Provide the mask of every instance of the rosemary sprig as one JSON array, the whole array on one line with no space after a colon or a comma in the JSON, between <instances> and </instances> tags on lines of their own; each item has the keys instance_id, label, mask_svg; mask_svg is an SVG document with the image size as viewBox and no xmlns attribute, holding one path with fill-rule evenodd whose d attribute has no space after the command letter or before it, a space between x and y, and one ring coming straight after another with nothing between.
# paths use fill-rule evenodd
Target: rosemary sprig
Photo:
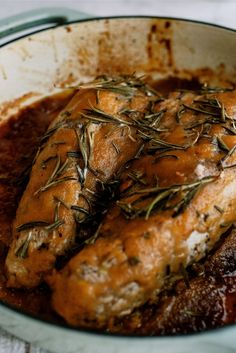
<instances>
[{"instance_id":1,"label":"rosemary sprig","mask_svg":"<svg viewBox=\"0 0 236 353\"><path fill-rule=\"evenodd\" d=\"M158 162L160 159L165 158L173 158L177 160L180 158L176 155L172 154L161 154L157 156L156 155L154 163Z\"/></svg>"},{"instance_id":2,"label":"rosemary sprig","mask_svg":"<svg viewBox=\"0 0 236 353\"><path fill-rule=\"evenodd\" d=\"M18 258L24 259L27 258L29 245L32 237L32 232L28 232L30 233L28 234L26 239L17 250L15 254Z\"/></svg>"},{"instance_id":3,"label":"rosemary sprig","mask_svg":"<svg viewBox=\"0 0 236 353\"><path fill-rule=\"evenodd\" d=\"M115 150L117 155L121 154L120 153L120 150L116 143L113 141L112 142L112 146L113 146Z\"/></svg>"},{"instance_id":4,"label":"rosemary sprig","mask_svg":"<svg viewBox=\"0 0 236 353\"><path fill-rule=\"evenodd\" d=\"M72 205L71 208L72 210L76 211L76 214L75 219L77 223L81 224L83 223L87 223L89 219L90 221L91 219L91 214L87 209L80 207L76 205ZM82 213L82 218L81 216Z\"/></svg>"},{"instance_id":5,"label":"rosemary sprig","mask_svg":"<svg viewBox=\"0 0 236 353\"><path fill-rule=\"evenodd\" d=\"M46 164L51 160L58 158L57 157L55 154L54 156L50 156L46 159L41 162L41 168L44 169L46 168Z\"/></svg>"},{"instance_id":6,"label":"rosemary sprig","mask_svg":"<svg viewBox=\"0 0 236 353\"><path fill-rule=\"evenodd\" d=\"M144 177L144 173L141 172L137 170L132 170L127 174L130 179L137 183L144 185L148 184L147 183Z\"/></svg>"},{"instance_id":7,"label":"rosemary sprig","mask_svg":"<svg viewBox=\"0 0 236 353\"><path fill-rule=\"evenodd\" d=\"M60 220L59 217L59 210L61 203L62 202L55 198L56 204L54 214L54 220L51 224L47 222L43 221L34 221L23 224L15 228L18 232L25 231L29 231L29 232L26 238L19 248L17 250L15 254L18 257L24 259L28 256L28 251L29 245L32 240L33 233L33 229L38 228L44 229L46 233L49 233L55 230L59 227L64 224L64 220Z\"/></svg>"},{"instance_id":8,"label":"rosemary sprig","mask_svg":"<svg viewBox=\"0 0 236 353\"><path fill-rule=\"evenodd\" d=\"M201 89L202 92L205 93L220 93L233 91L236 88L227 87L223 88L225 87L210 87L206 85L203 85L203 87Z\"/></svg>"},{"instance_id":9,"label":"rosemary sprig","mask_svg":"<svg viewBox=\"0 0 236 353\"><path fill-rule=\"evenodd\" d=\"M81 114L84 117L90 120L95 123L108 123L128 125L132 125L133 124L125 120L121 119L119 115L112 115L107 113L100 109L93 106L90 107L92 108L84 110Z\"/></svg>"},{"instance_id":10,"label":"rosemary sprig","mask_svg":"<svg viewBox=\"0 0 236 353\"><path fill-rule=\"evenodd\" d=\"M48 222L42 221L30 221L32 222L28 222L23 224L16 227L17 232L19 232L31 229L37 227L41 227L48 226L49 224Z\"/></svg>"},{"instance_id":11,"label":"rosemary sprig","mask_svg":"<svg viewBox=\"0 0 236 353\"><path fill-rule=\"evenodd\" d=\"M219 117L218 111L217 113L212 111L197 107L192 106L185 104L182 105L186 108L186 109L191 110L198 113L201 113L214 116L217 117Z\"/></svg>"},{"instance_id":12,"label":"rosemary sprig","mask_svg":"<svg viewBox=\"0 0 236 353\"><path fill-rule=\"evenodd\" d=\"M229 133L232 135L236 135L236 129L230 127L225 125L221 126Z\"/></svg>"},{"instance_id":13,"label":"rosemary sprig","mask_svg":"<svg viewBox=\"0 0 236 353\"><path fill-rule=\"evenodd\" d=\"M236 88L232 87L210 87L204 84L201 88L197 89L177 89L177 91L182 92L191 92L199 94L203 94L220 93L229 92L234 90Z\"/></svg>"},{"instance_id":14,"label":"rosemary sprig","mask_svg":"<svg viewBox=\"0 0 236 353\"><path fill-rule=\"evenodd\" d=\"M57 220L51 224L45 227L45 230L49 231L48 232L52 231L56 229L62 225L64 224L64 220L59 220L59 219Z\"/></svg>"},{"instance_id":15,"label":"rosemary sprig","mask_svg":"<svg viewBox=\"0 0 236 353\"><path fill-rule=\"evenodd\" d=\"M115 93L119 94L125 97L130 98L134 96L137 92L139 90L143 91L146 95L150 96L157 95L157 92L153 91L155 90L149 86L143 81L143 77L137 77L134 75L126 75L118 77L109 77L104 75L98 77L92 82L78 85L77 88L82 89L94 89L102 91L103 90L108 90Z\"/></svg>"},{"instance_id":16,"label":"rosemary sprig","mask_svg":"<svg viewBox=\"0 0 236 353\"><path fill-rule=\"evenodd\" d=\"M218 205L214 205L214 207L219 213L223 214L224 212L224 210L220 207Z\"/></svg>"},{"instance_id":17,"label":"rosemary sprig","mask_svg":"<svg viewBox=\"0 0 236 353\"><path fill-rule=\"evenodd\" d=\"M65 172L69 165L69 161L67 158L63 164L61 164L61 161L60 156L57 156L57 159L55 167L52 173L48 179L45 185L39 188L34 194L35 196L42 192L44 192L50 188L64 182L71 180L76 180L76 178L71 176L68 176L58 179L59 175L60 176Z\"/></svg>"},{"instance_id":18,"label":"rosemary sprig","mask_svg":"<svg viewBox=\"0 0 236 353\"><path fill-rule=\"evenodd\" d=\"M61 178L46 184L46 185L37 190L34 194L35 195L40 194L38 193L44 192L50 188L62 183L69 181L76 180L74 181L78 180L74 177L69 176L67 177Z\"/></svg>"},{"instance_id":19,"label":"rosemary sprig","mask_svg":"<svg viewBox=\"0 0 236 353\"><path fill-rule=\"evenodd\" d=\"M76 158L81 154L83 161L83 169L78 163L76 167L79 177L80 182L82 186L83 186L87 173L88 169L93 172L97 172L90 167L90 158L92 154L92 153L94 138L93 132L89 132L90 123L86 123L88 124L82 125L80 127L80 132L76 129L74 129L77 138L80 151L80 153L76 153L68 152L70 155Z\"/></svg>"},{"instance_id":20,"label":"rosemary sprig","mask_svg":"<svg viewBox=\"0 0 236 353\"><path fill-rule=\"evenodd\" d=\"M176 115L176 119L177 123L180 123L181 116L185 111L185 106L184 108L183 104L177 112Z\"/></svg>"},{"instance_id":21,"label":"rosemary sprig","mask_svg":"<svg viewBox=\"0 0 236 353\"><path fill-rule=\"evenodd\" d=\"M222 139L218 136L217 138L217 142L219 149L223 151L224 152L229 152L229 148L228 147Z\"/></svg>"},{"instance_id":22,"label":"rosemary sprig","mask_svg":"<svg viewBox=\"0 0 236 353\"><path fill-rule=\"evenodd\" d=\"M193 101L194 105L189 105L183 104L184 108L188 110L191 110L198 113L201 113L212 116L212 117L217 120L214 122L218 123L221 122L225 123L226 119L230 119L225 109L224 104L217 99L215 98L211 98L207 99L197 99Z\"/></svg>"},{"instance_id":23,"label":"rosemary sprig","mask_svg":"<svg viewBox=\"0 0 236 353\"><path fill-rule=\"evenodd\" d=\"M80 158L81 156L80 152L76 151L68 151L67 154L68 157L73 158Z\"/></svg>"},{"instance_id":24,"label":"rosemary sprig","mask_svg":"<svg viewBox=\"0 0 236 353\"><path fill-rule=\"evenodd\" d=\"M142 133L141 134L141 135L144 139L149 140L151 141L149 146L148 147L148 151L150 152L154 152L158 150L163 150L163 149L167 151L172 150L184 150L188 148L193 145L193 143L184 145L182 145L170 143L166 141L156 137L154 139L152 136Z\"/></svg>"},{"instance_id":25,"label":"rosemary sprig","mask_svg":"<svg viewBox=\"0 0 236 353\"><path fill-rule=\"evenodd\" d=\"M146 221L152 213L162 210L172 209L173 211L172 217L174 217L178 215L184 211L189 204L192 199L200 188L206 184L214 181L215 177L206 177L188 184L181 184L173 185L169 187L157 187L137 190L129 192L124 196L136 196L141 195L133 201L129 202L122 201L118 201L117 204L122 210L124 214L127 218L131 219L144 216ZM174 203L174 199L176 200Z\"/></svg>"},{"instance_id":26,"label":"rosemary sprig","mask_svg":"<svg viewBox=\"0 0 236 353\"><path fill-rule=\"evenodd\" d=\"M90 237L87 239L86 239L84 243L88 245L89 244L94 244L94 243L98 237L102 226L102 224L101 222L97 229L95 233Z\"/></svg>"},{"instance_id":27,"label":"rosemary sprig","mask_svg":"<svg viewBox=\"0 0 236 353\"><path fill-rule=\"evenodd\" d=\"M55 196L53 197L55 202L59 203L59 204L64 206L68 211L70 208L62 199L57 196Z\"/></svg>"},{"instance_id":28,"label":"rosemary sprig","mask_svg":"<svg viewBox=\"0 0 236 353\"><path fill-rule=\"evenodd\" d=\"M56 131L60 128L65 127L63 126L67 126L66 125L65 121L61 121L54 126L46 131L46 132L42 137L40 141L42 145L44 143L54 134L55 130Z\"/></svg>"},{"instance_id":29,"label":"rosemary sprig","mask_svg":"<svg viewBox=\"0 0 236 353\"><path fill-rule=\"evenodd\" d=\"M225 162L235 153L236 149L236 145L234 145L228 152L220 161L221 167L224 169L230 168L235 166L234 164L232 165L227 165Z\"/></svg>"}]
</instances>

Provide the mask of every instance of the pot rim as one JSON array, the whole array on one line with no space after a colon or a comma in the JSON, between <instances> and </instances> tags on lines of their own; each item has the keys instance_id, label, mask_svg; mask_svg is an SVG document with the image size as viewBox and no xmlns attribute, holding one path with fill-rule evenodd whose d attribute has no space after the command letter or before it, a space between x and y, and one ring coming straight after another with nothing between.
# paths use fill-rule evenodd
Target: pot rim
<instances>
[{"instance_id":1,"label":"pot rim","mask_svg":"<svg viewBox=\"0 0 236 353\"><path fill-rule=\"evenodd\" d=\"M0 44L0 49L5 47L17 41L45 31L53 30L57 28L63 27L74 24L79 23L93 22L101 20L132 19L145 19L166 20L183 22L196 24L214 28L227 31L228 32L236 33L236 29L221 25L212 23L210 22L184 18L179 17L165 16L138 15L128 15L106 16L99 16L91 17L90 18L88 14L88 18L83 18L66 22L67 23L53 25L53 26L33 31L29 34L29 33L21 35L19 37L12 39L1 45Z\"/></svg>"}]
</instances>

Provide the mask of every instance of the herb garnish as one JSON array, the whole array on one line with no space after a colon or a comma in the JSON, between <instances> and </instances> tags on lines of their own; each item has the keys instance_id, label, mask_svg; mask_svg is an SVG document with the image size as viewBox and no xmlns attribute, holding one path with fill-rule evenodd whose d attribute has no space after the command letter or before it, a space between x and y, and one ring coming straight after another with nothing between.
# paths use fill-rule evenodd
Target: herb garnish
<instances>
[{"instance_id":1,"label":"herb garnish","mask_svg":"<svg viewBox=\"0 0 236 353\"><path fill-rule=\"evenodd\" d=\"M226 164L226 161L233 155L236 150L236 145L234 145L228 152L220 161L221 167L224 169L231 168L236 166L236 164L234 164L230 165Z\"/></svg>"},{"instance_id":2,"label":"herb garnish","mask_svg":"<svg viewBox=\"0 0 236 353\"><path fill-rule=\"evenodd\" d=\"M34 221L23 224L15 228L19 232L25 231L29 231L29 232L26 238L21 245L17 250L15 254L18 257L24 259L28 256L28 248L33 236L33 229L35 228L39 228L45 231L46 234L51 232L55 230L59 227L64 224L64 220L60 220L59 217L59 210L61 203L61 201L54 197L54 199L56 203L54 214L54 220L51 224L47 222L43 221ZM36 235L35 233L34 236Z\"/></svg>"},{"instance_id":3,"label":"herb garnish","mask_svg":"<svg viewBox=\"0 0 236 353\"><path fill-rule=\"evenodd\" d=\"M132 191L127 193L127 197L134 196L139 197L132 201L118 201L117 204L121 209L125 216L129 219L133 219L139 217L143 217L147 220L150 215L161 210L173 210L172 217L176 216L183 212L189 204L192 199L200 188L206 184L214 181L217 178L209 176L201 179L187 184L178 184L167 187L158 187L143 189Z\"/></svg>"},{"instance_id":4,"label":"herb garnish","mask_svg":"<svg viewBox=\"0 0 236 353\"><path fill-rule=\"evenodd\" d=\"M47 190L52 187L61 183L64 182L71 180L76 180L76 178L71 176L67 176L62 178L57 178L62 175L67 169L69 165L69 161L67 158L63 164L61 164L61 161L60 156L57 156L57 159L55 167L51 175L48 179L45 185L39 188L34 194L34 195L38 195L38 194Z\"/></svg>"},{"instance_id":5,"label":"herb garnish","mask_svg":"<svg viewBox=\"0 0 236 353\"><path fill-rule=\"evenodd\" d=\"M147 183L144 177L144 173L140 171L136 170L132 170L128 173L128 177L134 181L134 182L139 183L143 185L146 185Z\"/></svg>"},{"instance_id":6,"label":"herb garnish","mask_svg":"<svg viewBox=\"0 0 236 353\"><path fill-rule=\"evenodd\" d=\"M29 222L16 227L17 232L19 232L31 229L35 227L41 227L48 226L49 224L48 222L42 221L31 221L33 222Z\"/></svg>"},{"instance_id":7,"label":"herb garnish","mask_svg":"<svg viewBox=\"0 0 236 353\"><path fill-rule=\"evenodd\" d=\"M117 144L113 141L112 142L112 146L113 146L115 150L117 155L121 154L120 153L120 150Z\"/></svg>"},{"instance_id":8,"label":"herb garnish","mask_svg":"<svg viewBox=\"0 0 236 353\"><path fill-rule=\"evenodd\" d=\"M94 89L102 91L105 90L116 93L128 98L132 98L137 91L142 91L148 96L156 96L157 92L143 81L143 77L137 77L134 75L126 75L118 77L109 77L104 75L98 77L92 82L78 85L77 88L80 89Z\"/></svg>"}]
</instances>

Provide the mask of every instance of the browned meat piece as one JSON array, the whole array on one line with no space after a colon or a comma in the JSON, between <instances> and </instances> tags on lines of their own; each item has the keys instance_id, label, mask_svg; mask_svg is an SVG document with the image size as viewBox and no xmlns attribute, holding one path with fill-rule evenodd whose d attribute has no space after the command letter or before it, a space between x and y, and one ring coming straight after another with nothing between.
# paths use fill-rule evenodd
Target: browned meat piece
<instances>
[{"instance_id":1,"label":"browned meat piece","mask_svg":"<svg viewBox=\"0 0 236 353\"><path fill-rule=\"evenodd\" d=\"M79 254L72 258L62 271L54 273L50 281L53 290L52 303L55 310L71 324L101 328L106 326L113 318L122 317L149 300L154 300L170 280L183 269L204 257L236 219L235 209L236 205L236 147L235 124L236 92L228 92L198 96L191 94L174 94L170 99L158 104L155 124L151 122L149 130L139 129L139 133L148 143L145 149L146 155L131 163L123 175L121 187L121 198L107 215L100 230L99 237L94 244L86 246Z\"/></svg>"},{"instance_id":2,"label":"browned meat piece","mask_svg":"<svg viewBox=\"0 0 236 353\"><path fill-rule=\"evenodd\" d=\"M139 119L150 113L151 102L157 98L151 90L140 80L133 77L111 79L103 78L83 86L74 96L67 106L52 123L43 139L43 143L35 160L28 185L20 202L13 227L13 240L6 261L6 266L8 277L8 286L15 287L31 287L36 286L43 280L45 275L54 267L57 256L64 255L74 242L81 225L89 222L91 214L95 211L96 197L96 190L98 182L103 185L113 177L128 160L134 157L140 147L140 137L138 137L136 128L128 115L120 114L121 111L128 111L138 115ZM117 128L117 124L120 123L123 115L124 121L123 128ZM81 239L82 244L86 239Z\"/></svg>"},{"instance_id":3,"label":"browned meat piece","mask_svg":"<svg viewBox=\"0 0 236 353\"><path fill-rule=\"evenodd\" d=\"M179 281L174 291L169 291L162 295L159 301L156 305L147 305L136 311L119 323L110 327L110 331L119 331L127 334L131 333L141 335L152 335L184 333L195 331L200 331L206 328L213 328L236 322L235 308L236 304L236 279L235 275L236 267L236 232L234 229L223 241L214 253L209 256L204 264L198 265L196 263L197 270L187 282Z\"/></svg>"}]
</instances>

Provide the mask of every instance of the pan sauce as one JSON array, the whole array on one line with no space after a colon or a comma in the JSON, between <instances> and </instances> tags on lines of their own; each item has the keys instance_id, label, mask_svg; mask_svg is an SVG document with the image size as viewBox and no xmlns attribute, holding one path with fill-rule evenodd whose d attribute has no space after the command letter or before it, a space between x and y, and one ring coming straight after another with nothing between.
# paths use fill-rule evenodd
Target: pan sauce
<instances>
[{"instance_id":1,"label":"pan sauce","mask_svg":"<svg viewBox=\"0 0 236 353\"><path fill-rule=\"evenodd\" d=\"M4 262L8 247L11 241L11 225L14 218L18 203L27 181L27 170L30 166L38 146L40 137L57 114L70 99L70 92L45 99L21 111L18 115L13 117L0 128L0 252L1 256L0 269L0 299L5 302L15 307L44 319L56 322L63 322L52 310L48 304L50 300L50 291L45 285L33 290L10 290L5 287ZM236 322L236 283L235 270L236 266L235 255L233 255L234 261L230 258L233 269L225 270L226 275L219 279L220 272L218 269L216 278L210 271L208 276L200 276L203 270L203 264L199 264L198 268L192 268L187 283L184 273L173 290L166 290L161 297L159 304L146 305L121 321L110 323L109 331L113 332L147 334L160 334L197 331L230 323ZM154 83L153 86L164 94L176 88L189 89L200 88L197 80L188 81L173 78L168 80ZM169 320L165 313L173 306L177 307L174 309L175 317ZM189 291L189 279L190 287L194 287L195 298ZM231 243L235 244L235 235Z\"/></svg>"}]
</instances>

